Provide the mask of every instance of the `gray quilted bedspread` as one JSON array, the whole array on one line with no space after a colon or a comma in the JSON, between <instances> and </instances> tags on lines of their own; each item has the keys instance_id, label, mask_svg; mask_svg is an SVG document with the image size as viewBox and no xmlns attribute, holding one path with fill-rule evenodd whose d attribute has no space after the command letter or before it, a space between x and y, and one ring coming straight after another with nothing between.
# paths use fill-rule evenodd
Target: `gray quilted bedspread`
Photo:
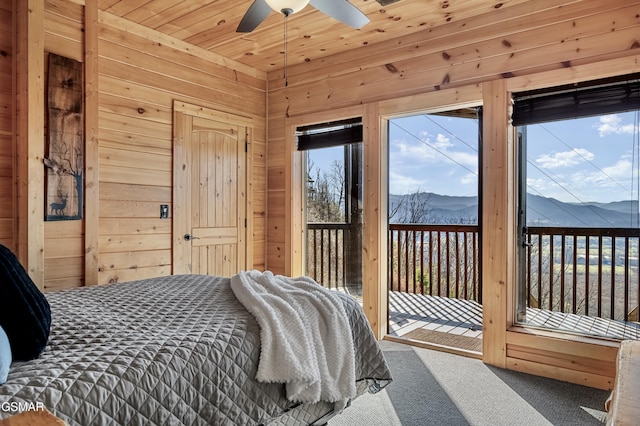
<instances>
[{"instance_id":1,"label":"gray quilted bedspread","mask_svg":"<svg viewBox=\"0 0 640 426\"><path fill-rule=\"evenodd\" d=\"M296 421L295 411L307 411L299 416L301 423L310 423L317 414L312 408L293 407L284 397L284 385L259 383L255 379L260 350L259 327L252 315L238 302L229 286L229 279L202 275L177 275L145 280L48 293L53 319L49 343L39 359L12 364L7 383L0 386L0 404L16 402L40 404L71 425L239 425L266 424L287 417L286 425ZM388 384L391 378L381 351L357 302L347 296L341 295L350 318L356 349L356 373L360 386L375 391ZM16 413L0 411L0 419Z\"/></svg>"}]
</instances>

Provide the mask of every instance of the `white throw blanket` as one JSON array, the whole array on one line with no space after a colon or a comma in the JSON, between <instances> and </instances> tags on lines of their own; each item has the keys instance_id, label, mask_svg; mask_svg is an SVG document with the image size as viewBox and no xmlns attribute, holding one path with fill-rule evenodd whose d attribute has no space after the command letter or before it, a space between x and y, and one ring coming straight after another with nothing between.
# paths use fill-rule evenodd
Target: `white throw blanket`
<instances>
[{"instance_id":1,"label":"white throw blanket","mask_svg":"<svg viewBox=\"0 0 640 426\"><path fill-rule=\"evenodd\" d=\"M341 301L337 296L308 277L292 278L254 270L241 272L231 278L231 287L238 299L257 320L261 329L261 352L256 379L263 382L285 383L288 400L293 402L310 403L322 401L343 403L356 395L354 347L351 328Z\"/></svg>"}]
</instances>

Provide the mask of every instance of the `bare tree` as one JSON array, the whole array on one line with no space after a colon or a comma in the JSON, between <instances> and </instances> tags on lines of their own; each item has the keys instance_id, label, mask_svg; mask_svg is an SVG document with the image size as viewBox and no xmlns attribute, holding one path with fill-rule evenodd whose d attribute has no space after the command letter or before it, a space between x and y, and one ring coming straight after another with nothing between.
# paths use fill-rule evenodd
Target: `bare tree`
<instances>
[{"instance_id":1,"label":"bare tree","mask_svg":"<svg viewBox=\"0 0 640 426\"><path fill-rule=\"evenodd\" d=\"M327 177L330 189L332 191L333 201L344 210L346 194L346 183L345 168L343 163L336 160L334 160L331 165Z\"/></svg>"},{"instance_id":2,"label":"bare tree","mask_svg":"<svg viewBox=\"0 0 640 426\"><path fill-rule=\"evenodd\" d=\"M71 217L79 218L82 216L83 206L83 172L84 168L83 153L83 149L81 144L76 144L61 138L56 143L51 145L48 158L43 159L45 166L51 169L56 174L60 176L70 176L73 180L77 198L77 212ZM61 198L68 198L70 194L59 194Z\"/></svg>"},{"instance_id":3,"label":"bare tree","mask_svg":"<svg viewBox=\"0 0 640 426\"><path fill-rule=\"evenodd\" d=\"M344 216L340 208L339 197L344 197L333 186L327 173L322 171L311 160L307 160L307 222L337 222L344 221Z\"/></svg>"},{"instance_id":4,"label":"bare tree","mask_svg":"<svg viewBox=\"0 0 640 426\"><path fill-rule=\"evenodd\" d=\"M328 169L319 169L307 156L307 221L308 225L307 242L307 272L326 287L341 287L351 295L360 295L362 287L362 157L362 147L355 144L344 146L344 161L334 160ZM313 224L319 222L323 225Z\"/></svg>"},{"instance_id":5,"label":"bare tree","mask_svg":"<svg viewBox=\"0 0 640 426\"><path fill-rule=\"evenodd\" d=\"M389 209L389 220L393 219L395 223L410 223L414 224L425 223L430 223L432 220L432 210L428 203L432 195L432 194L423 192L418 188L414 192L401 197L398 203L393 203Z\"/></svg>"}]
</instances>

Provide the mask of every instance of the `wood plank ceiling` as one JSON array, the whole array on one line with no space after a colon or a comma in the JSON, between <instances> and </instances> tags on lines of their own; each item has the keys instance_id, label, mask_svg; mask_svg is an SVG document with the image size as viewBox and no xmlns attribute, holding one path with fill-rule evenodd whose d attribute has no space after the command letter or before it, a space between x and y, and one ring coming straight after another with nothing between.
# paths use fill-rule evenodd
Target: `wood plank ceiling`
<instances>
[{"instance_id":1,"label":"wood plank ceiling","mask_svg":"<svg viewBox=\"0 0 640 426\"><path fill-rule=\"evenodd\" d=\"M266 72L284 68L284 16L274 12L251 33L236 33L236 27L253 0L98 0L98 7L102 10L148 27ZM530 1L524 0L400 0L384 7L375 0L351 0L371 21L361 29L356 30L325 15L309 5L288 19L288 65L317 61L324 57L407 35L419 31L450 23Z\"/></svg>"}]
</instances>

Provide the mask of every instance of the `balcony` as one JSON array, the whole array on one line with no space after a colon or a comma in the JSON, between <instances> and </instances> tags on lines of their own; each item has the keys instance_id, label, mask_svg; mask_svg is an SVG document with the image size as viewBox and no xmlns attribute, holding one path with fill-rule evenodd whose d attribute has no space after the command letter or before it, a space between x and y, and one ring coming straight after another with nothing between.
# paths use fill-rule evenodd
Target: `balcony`
<instances>
[{"instance_id":1,"label":"balcony","mask_svg":"<svg viewBox=\"0 0 640 426\"><path fill-rule=\"evenodd\" d=\"M640 228L610 229L529 227L520 262L525 266L520 279L526 284L520 290L517 310L518 322L533 326L548 327L564 331L617 339L640 339L640 326L638 322L638 301L640 297ZM478 227L474 225L433 225L391 224L388 237L389 334L446 346L451 345L476 354L481 350L482 324L482 297ZM314 224L309 226L308 274L325 286L353 294L355 287L344 268L346 235L350 232L346 224Z\"/></svg>"}]
</instances>

